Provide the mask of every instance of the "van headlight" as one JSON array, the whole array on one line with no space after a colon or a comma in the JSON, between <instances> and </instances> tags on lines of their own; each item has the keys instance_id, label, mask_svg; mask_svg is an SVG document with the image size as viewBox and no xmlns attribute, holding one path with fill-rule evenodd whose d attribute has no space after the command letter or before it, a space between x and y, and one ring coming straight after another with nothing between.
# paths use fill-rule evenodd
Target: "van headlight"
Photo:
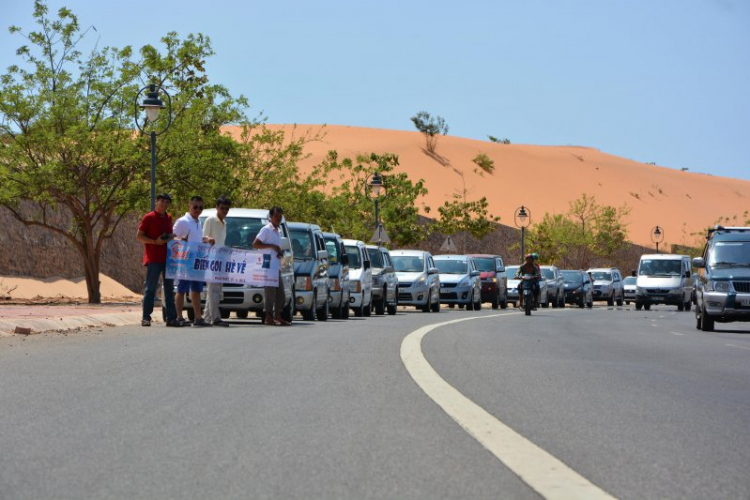
<instances>
[{"instance_id":1,"label":"van headlight","mask_svg":"<svg viewBox=\"0 0 750 500\"><path fill-rule=\"evenodd\" d=\"M338 278L333 278L329 279L329 285L332 290L336 292L341 291L340 282Z\"/></svg>"},{"instance_id":2,"label":"van headlight","mask_svg":"<svg viewBox=\"0 0 750 500\"><path fill-rule=\"evenodd\" d=\"M310 277L306 276L298 276L295 280L295 289L303 291L312 291L312 283Z\"/></svg>"},{"instance_id":3,"label":"van headlight","mask_svg":"<svg viewBox=\"0 0 750 500\"><path fill-rule=\"evenodd\" d=\"M730 281L723 281L709 280L706 282L705 289L707 291L714 291L724 293L729 293L732 289Z\"/></svg>"},{"instance_id":4,"label":"van headlight","mask_svg":"<svg viewBox=\"0 0 750 500\"><path fill-rule=\"evenodd\" d=\"M350 292L355 293L361 293L362 289L362 285L360 281L350 281L349 285L350 291Z\"/></svg>"}]
</instances>

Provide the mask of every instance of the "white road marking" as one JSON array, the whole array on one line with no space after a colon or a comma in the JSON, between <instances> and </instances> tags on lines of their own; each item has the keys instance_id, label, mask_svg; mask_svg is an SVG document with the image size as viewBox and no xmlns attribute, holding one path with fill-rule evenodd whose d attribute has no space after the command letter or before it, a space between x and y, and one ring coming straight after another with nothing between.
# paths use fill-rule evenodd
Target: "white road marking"
<instances>
[{"instance_id":1,"label":"white road marking","mask_svg":"<svg viewBox=\"0 0 750 500\"><path fill-rule=\"evenodd\" d=\"M742 346L731 344L724 344L731 347L736 347L738 348L750 350L750 347Z\"/></svg>"},{"instance_id":2,"label":"white road marking","mask_svg":"<svg viewBox=\"0 0 750 500\"><path fill-rule=\"evenodd\" d=\"M553 499L587 498L596 499L604 498L609 499L614 498L579 474L560 460L516 432L478 405L466 397L448 383L439 375L425 358L421 348L422 339L431 331L439 327L471 320L501 317L508 314L496 314L485 316L459 319L426 326L408 334L402 342L400 354L404 365L413 379L427 395L465 430L528 485L543 497Z\"/></svg>"},{"instance_id":3,"label":"white road marking","mask_svg":"<svg viewBox=\"0 0 750 500\"><path fill-rule=\"evenodd\" d=\"M675 332L670 332L671 334L679 336L683 336L684 335L683 333Z\"/></svg>"}]
</instances>

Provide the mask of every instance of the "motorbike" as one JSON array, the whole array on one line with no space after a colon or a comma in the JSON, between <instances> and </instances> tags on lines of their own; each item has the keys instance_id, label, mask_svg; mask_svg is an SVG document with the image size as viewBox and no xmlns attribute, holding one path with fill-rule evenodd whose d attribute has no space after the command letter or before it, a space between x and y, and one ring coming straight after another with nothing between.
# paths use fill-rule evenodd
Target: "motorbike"
<instances>
[{"instance_id":1,"label":"motorbike","mask_svg":"<svg viewBox=\"0 0 750 500\"><path fill-rule=\"evenodd\" d=\"M538 277L532 274L523 274L519 287L522 290L525 315L531 315L531 311L536 307L536 295L534 291L534 286Z\"/></svg>"}]
</instances>

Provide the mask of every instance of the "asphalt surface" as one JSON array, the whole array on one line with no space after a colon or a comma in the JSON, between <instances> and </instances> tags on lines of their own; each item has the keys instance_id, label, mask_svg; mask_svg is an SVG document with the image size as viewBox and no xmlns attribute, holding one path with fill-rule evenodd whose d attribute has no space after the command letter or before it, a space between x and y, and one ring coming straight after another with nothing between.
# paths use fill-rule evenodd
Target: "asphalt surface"
<instances>
[{"instance_id":1,"label":"asphalt surface","mask_svg":"<svg viewBox=\"0 0 750 500\"><path fill-rule=\"evenodd\" d=\"M321 323L297 321L292 328L262 327L257 321L235 321L230 329L112 327L65 335L0 338L0 495L1 499L35 498L538 498L536 493L441 410L411 379L398 354L404 336L424 325L472 316L487 318L439 327L424 338L421 349L436 371L466 397L612 495L623 498L749 498L750 489L750 324L717 324L717 333L695 331L693 314L658 307L648 311L597 306L594 310L540 309L530 319L512 310L471 312L455 309L433 314L400 311L398 315Z\"/></svg>"}]
</instances>

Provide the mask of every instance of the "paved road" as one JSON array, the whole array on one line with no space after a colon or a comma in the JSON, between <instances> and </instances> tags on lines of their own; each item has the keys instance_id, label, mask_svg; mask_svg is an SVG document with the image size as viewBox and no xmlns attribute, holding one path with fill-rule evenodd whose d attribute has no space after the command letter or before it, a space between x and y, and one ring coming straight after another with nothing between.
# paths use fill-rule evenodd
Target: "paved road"
<instances>
[{"instance_id":1,"label":"paved road","mask_svg":"<svg viewBox=\"0 0 750 500\"><path fill-rule=\"evenodd\" d=\"M606 492L620 498L749 498L750 490L750 327L746 324L718 325L715 334L695 331L693 315L663 308L637 312L628 307L539 311L530 319L514 312L444 310L441 314L401 312L395 317L354 318L347 321L298 322L291 328L262 327L256 322L237 321L231 329L112 328L76 334L0 339L0 498L538 498L538 493L445 413L410 376L399 354L403 340L422 326L475 316L484 318L437 327L422 339L422 353L443 379L485 410Z\"/></svg>"}]
</instances>

